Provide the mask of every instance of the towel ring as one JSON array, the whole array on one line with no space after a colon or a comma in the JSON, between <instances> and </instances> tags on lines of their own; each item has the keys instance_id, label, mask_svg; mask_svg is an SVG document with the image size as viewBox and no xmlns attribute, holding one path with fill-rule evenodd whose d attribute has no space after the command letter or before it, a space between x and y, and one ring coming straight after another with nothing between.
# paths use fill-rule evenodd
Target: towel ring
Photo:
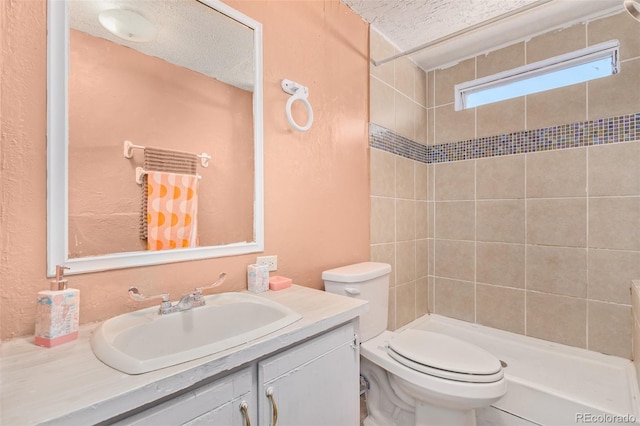
<instances>
[{"instance_id":1,"label":"towel ring","mask_svg":"<svg viewBox=\"0 0 640 426\"><path fill-rule=\"evenodd\" d=\"M312 108L308 100L308 96L309 92L308 88L292 81L285 79L281 82L282 89L287 93L292 95L287 101L285 109L287 119L292 128L302 132L309 130L313 122L314 117ZM293 119L291 109L293 103L297 100L302 102L306 109L308 114L308 118L307 123L303 126L298 125Z\"/></svg>"}]
</instances>

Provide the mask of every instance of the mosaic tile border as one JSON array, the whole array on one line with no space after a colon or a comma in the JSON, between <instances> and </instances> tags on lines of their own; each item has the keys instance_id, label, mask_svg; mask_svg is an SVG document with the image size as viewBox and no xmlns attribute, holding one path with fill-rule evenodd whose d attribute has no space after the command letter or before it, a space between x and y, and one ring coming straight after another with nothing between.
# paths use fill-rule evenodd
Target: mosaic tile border
<instances>
[{"instance_id":1,"label":"mosaic tile border","mask_svg":"<svg viewBox=\"0 0 640 426\"><path fill-rule=\"evenodd\" d=\"M371 147L383 150L407 158L427 163L448 162L560 149L572 148L640 140L640 112L637 113L525 131L516 132L437 145L426 146L399 135L392 131L372 123L369 124L369 143Z\"/></svg>"}]
</instances>

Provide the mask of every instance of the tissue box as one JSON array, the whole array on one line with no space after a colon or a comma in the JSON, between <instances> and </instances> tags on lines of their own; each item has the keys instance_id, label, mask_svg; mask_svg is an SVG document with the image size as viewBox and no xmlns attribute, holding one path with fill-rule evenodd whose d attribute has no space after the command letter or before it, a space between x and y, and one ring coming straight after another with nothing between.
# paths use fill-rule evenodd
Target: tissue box
<instances>
[{"instance_id":1,"label":"tissue box","mask_svg":"<svg viewBox=\"0 0 640 426\"><path fill-rule=\"evenodd\" d=\"M247 269L248 291L256 293L267 291L269 288L269 273L267 265L261 265L255 264L253 265L248 265Z\"/></svg>"},{"instance_id":2,"label":"tissue box","mask_svg":"<svg viewBox=\"0 0 640 426\"><path fill-rule=\"evenodd\" d=\"M290 287L292 283L292 279L290 278L285 277L281 276L274 276L269 279L269 289L272 290L279 290L284 289Z\"/></svg>"}]
</instances>

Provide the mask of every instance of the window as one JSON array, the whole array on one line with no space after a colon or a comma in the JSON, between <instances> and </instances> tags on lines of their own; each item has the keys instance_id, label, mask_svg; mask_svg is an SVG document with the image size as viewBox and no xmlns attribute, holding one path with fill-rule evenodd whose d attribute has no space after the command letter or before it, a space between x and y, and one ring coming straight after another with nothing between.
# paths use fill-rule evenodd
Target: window
<instances>
[{"instance_id":1,"label":"window","mask_svg":"<svg viewBox=\"0 0 640 426\"><path fill-rule=\"evenodd\" d=\"M614 40L517 68L490 76L455 85L455 111L461 110L552 89L571 85L619 73L618 40Z\"/></svg>"}]
</instances>

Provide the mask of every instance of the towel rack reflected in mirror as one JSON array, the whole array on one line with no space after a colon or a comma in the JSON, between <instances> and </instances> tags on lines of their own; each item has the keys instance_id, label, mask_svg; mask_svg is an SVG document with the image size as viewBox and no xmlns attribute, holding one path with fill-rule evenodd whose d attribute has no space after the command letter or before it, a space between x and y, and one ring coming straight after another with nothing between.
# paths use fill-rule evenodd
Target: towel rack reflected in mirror
<instances>
[{"instance_id":1,"label":"towel rack reflected in mirror","mask_svg":"<svg viewBox=\"0 0 640 426\"><path fill-rule=\"evenodd\" d=\"M145 146L133 144L131 141L125 140L123 144L123 148L124 157L129 159L133 157L133 149L144 149ZM207 168L209 161L213 158L205 152L196 155L200 158L200 162L202 167ZM136 181L138 181L138 177L136 177Z\"/></svg>"}]
</instances>

